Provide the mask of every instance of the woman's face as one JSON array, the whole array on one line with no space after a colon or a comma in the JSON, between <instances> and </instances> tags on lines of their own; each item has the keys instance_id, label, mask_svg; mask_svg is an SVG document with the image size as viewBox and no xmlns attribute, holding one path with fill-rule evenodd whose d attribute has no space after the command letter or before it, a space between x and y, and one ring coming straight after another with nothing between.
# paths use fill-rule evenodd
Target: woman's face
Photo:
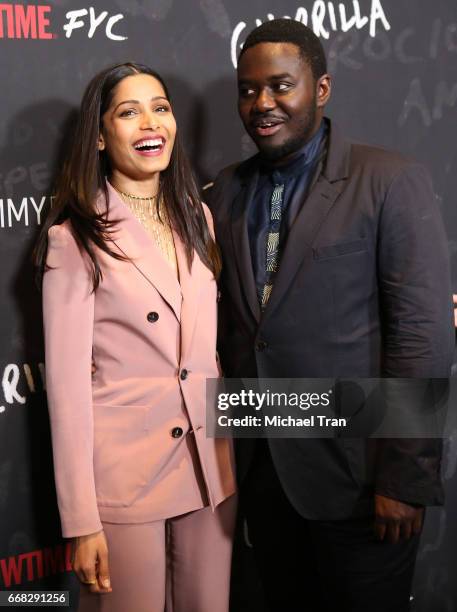
<instances>
[{"instance_id":1,"label":"woman's face","mask_svg":"<svg viewBox=\"0 0 457 612\"><path fill-rule=\"evenodd\" d=\"M125 78L116 86L111 104L102 118L102 127L99 140L99 150L105 150L109 158L113 174L120 188L125 181L143 181L153 177L157 173L167 168L172 153L176 132L176 123L171 107L162 86L158 80L147 74L137 74Z\"/></svg>"}]
</instances>

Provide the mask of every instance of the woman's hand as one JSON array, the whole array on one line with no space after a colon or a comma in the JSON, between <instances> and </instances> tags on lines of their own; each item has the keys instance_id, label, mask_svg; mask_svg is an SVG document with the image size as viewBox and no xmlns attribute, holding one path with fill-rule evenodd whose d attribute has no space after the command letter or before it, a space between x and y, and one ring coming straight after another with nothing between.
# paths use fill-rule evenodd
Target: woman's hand
<instances>
[{"instance_id":1,"label":"woman's hand","mask_svg":"<svg viewBox=\"0 0 457 612\"><path fill-rule=\"evenodd\" d=\"M89 590L94 593L104 593L111 592L108 558L108 548L106 538L103 530L92 534L74 538L73 547L73 569L82 583L89 586Z\"/></svg>"}]
</instances>

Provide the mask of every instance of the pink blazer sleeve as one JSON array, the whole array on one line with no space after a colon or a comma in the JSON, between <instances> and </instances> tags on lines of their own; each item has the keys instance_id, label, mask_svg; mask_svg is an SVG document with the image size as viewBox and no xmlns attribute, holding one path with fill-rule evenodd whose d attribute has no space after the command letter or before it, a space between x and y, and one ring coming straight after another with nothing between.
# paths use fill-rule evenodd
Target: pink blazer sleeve
<instances>
[{"instance_id":1,"label":"pink blazer sleeve","mask_svg":"<svg viewBox=\"0 0 457 612\"><path fill-rule=\"evenodd\" d=\"M93 423L91 374L94 304L90 271L67 225L52 226L48 234L49 242L47 264L52 268L45 272L43 282L43 308L45 343L46 381L52 438L56 487L63 535L67 537L90 534L102 529L96 502L93 463Z\"/></svg>"}]
</instances>

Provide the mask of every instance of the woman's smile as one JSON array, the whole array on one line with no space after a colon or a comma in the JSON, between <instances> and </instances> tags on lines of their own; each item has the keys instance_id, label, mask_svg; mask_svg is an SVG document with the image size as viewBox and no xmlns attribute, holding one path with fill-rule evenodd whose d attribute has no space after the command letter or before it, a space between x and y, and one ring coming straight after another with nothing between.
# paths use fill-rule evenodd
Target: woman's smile
<instances>
[{"instance_id":1,"label":"woman's smile","mask_svg":"<svg viewBox=\"0 0 457 612\"><path fill-rule=\"evenodd\" d=\"M160 155L164 152L166 140L163 136L152 138L143 138L136 142L133 146L136 152L142 156L151 157L155 157Z\"/></svg>"}]
</instances>

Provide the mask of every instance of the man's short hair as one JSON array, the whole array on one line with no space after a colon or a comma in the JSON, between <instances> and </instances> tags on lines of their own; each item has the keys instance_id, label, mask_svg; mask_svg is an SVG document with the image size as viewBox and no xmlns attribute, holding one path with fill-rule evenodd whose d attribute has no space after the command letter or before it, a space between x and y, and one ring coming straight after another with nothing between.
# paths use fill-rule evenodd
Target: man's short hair
<instances>
[{"instance_id":1,"label":"man's short hair","mask_svg":"<svg viewBox=\"0 0 457 612\"><path fill-rule=\"evenodd\" d=\"M324 50L320 41L313 31L302 23L291 19L276 19L266 22L257 27L249 34L239 55L239 60L248 49L260 43L268 42L277 43L290 43L297 46L301 56L310 66L314 79L316 80L327 72L327 64Z\"/></svg>"}]
</instances>

